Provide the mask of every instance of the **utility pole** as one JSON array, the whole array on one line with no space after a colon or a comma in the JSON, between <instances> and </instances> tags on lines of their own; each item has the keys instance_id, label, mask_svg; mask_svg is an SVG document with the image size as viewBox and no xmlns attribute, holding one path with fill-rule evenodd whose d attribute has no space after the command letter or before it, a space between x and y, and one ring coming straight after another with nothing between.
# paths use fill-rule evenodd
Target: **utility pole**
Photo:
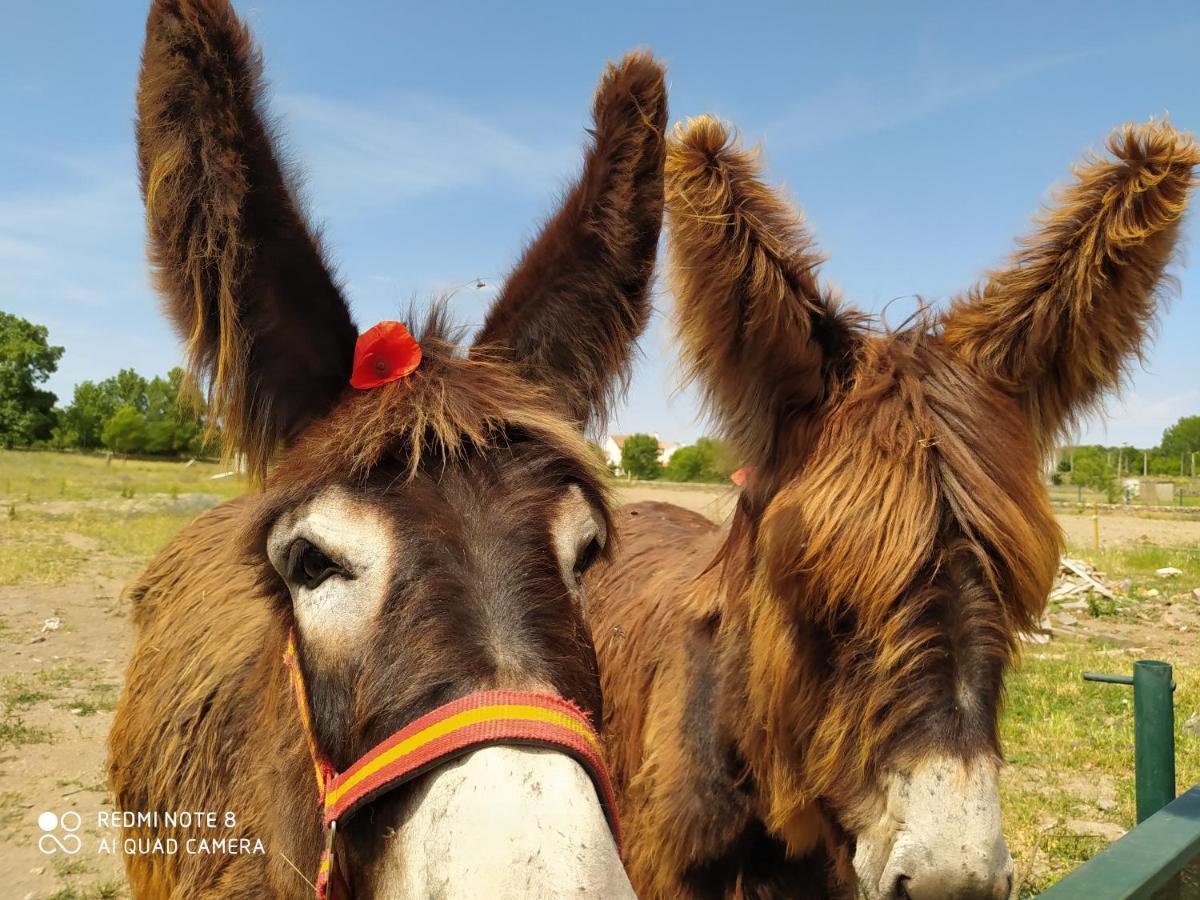
<instances>
[{"instance_id":1,"label":"utility pole","mask_svg":"<svg viewBox=\"0 0 1200 900\"><path fill-rule=\"evenodd\" d=\"M1143 478L1147 477L1148 473L1148 451L1143 450Z\"/></svg>"}]
</instances>

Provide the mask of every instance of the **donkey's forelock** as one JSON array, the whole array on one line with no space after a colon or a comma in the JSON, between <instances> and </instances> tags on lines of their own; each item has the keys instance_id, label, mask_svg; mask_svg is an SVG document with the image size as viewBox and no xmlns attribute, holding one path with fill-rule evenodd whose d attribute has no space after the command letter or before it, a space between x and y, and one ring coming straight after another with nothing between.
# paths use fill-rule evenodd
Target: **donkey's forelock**
<instances>
[{"instance_id":1,"label":"donkey's forelock","mask_svg":"<svg viewBox=\"0 0 1200 900\"><path fill-rule=\"evenodd\" d=\"M380 466L387 465L403 483L424 472L434 475L470 456L503 449L514 440L532 440L542 448L545 464L560 468L573 483L581 483L607 519L609 498L600 463L575 426L564 418L549 390L520 375L507 360L475 345L469 357L440 305L434 307L416 334L423 352L421 364L410 376L367 391L348 389L331 412L308 427L285 453L267 480L268 493L254 528L258 532L286 508L300 503L331 484L363 485Z\"/></svg>"},{"instance_id":2,"label":"donkey's forelock","mask_svg":"<svg viewBox=\"0 0 1200 900\"><path fill-rule=\"evenodd\" d=\"M1014 400L975 376L966 364L948 352L926 322L900 333L863 341L853 380L830 404L806 467L774 497L763 523L762 562L778 581L812 584L808 613L831 627L850 614L858 630L882 636L900 629L896 616L916 585L941 571L950 548L967 549L986 587L997 596L1005 629L1029 629L1040 611L1057 559L1058 533L1041 486L1033 435Z\"/></svg>"}]
</instances>

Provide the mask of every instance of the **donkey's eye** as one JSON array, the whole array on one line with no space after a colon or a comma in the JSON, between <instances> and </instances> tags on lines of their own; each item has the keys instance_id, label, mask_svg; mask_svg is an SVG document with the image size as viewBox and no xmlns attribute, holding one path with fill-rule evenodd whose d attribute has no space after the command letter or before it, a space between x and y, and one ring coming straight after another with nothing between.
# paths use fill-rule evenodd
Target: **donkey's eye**
<instances>
[{"instance_id":1,"label":"donkey's eye","mask_svg":"<svg viewBox=\"0 0 1200 900\"><path fill-rule=\"evenodd\" d=\"M601 554L603 547L598 537L593 537L588 543L578 554L573 568L573 572L577 583L581 581L583 575Z\"/></svg>"},{"instance_id":2,"label":"donkey's eye","mask_svg":"<svg viewBox=\"0 0 1200 900\"><path fill-rule=\"evenodd\" d=\"M329 577L335 575L346 575L345 570L307 540L297 538L289 549L287 572L290 581L309 589L315 588Z\"/></svg>"}]
</instances>

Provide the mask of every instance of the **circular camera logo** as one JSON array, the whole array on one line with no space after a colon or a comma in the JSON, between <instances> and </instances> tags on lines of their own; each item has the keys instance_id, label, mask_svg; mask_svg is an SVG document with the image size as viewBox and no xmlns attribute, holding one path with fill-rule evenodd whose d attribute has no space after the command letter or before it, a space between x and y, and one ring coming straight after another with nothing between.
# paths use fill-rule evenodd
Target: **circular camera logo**
<instances>
[{"instance_id":1,"label":"circular camera logo","mask_svg":"<svg viewBox=\"0 0 1200 900\"><path fill-rule=\"evenodd\" d=\"M39 849L43 854L50 855L61 852L70 856L79 853L82 847L82 839L75 833L81 828L82 818L77 812L67 811L60 816L47 810L39 815L37 821L42 833L38 842Z\"/></svg>"}]
</instances>

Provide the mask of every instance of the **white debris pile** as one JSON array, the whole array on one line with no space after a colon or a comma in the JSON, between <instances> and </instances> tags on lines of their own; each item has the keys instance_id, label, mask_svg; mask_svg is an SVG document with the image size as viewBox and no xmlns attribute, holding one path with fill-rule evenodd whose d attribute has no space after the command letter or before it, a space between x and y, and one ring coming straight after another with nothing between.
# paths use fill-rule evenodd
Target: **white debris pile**
<instances>
[{"instance_id":1,"label":"white debris pile","mask_svg":"<svg viewBox=\"0 0 1200 900\"><path fill-rule=\"evenodd\" d=\"M1059 609L1063 611L1088 609L1087 595L1093 592L1115 601L1117 595L1102 579L1102 574L1085 562L1063 556L1060 562L1059 572L1049 595L1049 600L1059 602ZM1038 628L1021 636L1025 643L1044 644L1049 642L1055 626L1048 611L1044 614ZM1074 625L1076 621L1068 612L1060 612L1058 626Z\"/></svg>"},{"instance_id":2,"label":"white debris pile","mask_svg":"<svg viewBox=\"0 0 1200 900\"><path fill-rule=\"evenodd\" d=\"M1062 604L1062 608L1086 608L1086 594L1094 592L1111 599L1116 599L1116 594L1101 579L1101 574L1085 562L1067 557L1062 557L1058 575L1049 596L1050 601L1069 601Z\"/></svg>"}]
</instances>

